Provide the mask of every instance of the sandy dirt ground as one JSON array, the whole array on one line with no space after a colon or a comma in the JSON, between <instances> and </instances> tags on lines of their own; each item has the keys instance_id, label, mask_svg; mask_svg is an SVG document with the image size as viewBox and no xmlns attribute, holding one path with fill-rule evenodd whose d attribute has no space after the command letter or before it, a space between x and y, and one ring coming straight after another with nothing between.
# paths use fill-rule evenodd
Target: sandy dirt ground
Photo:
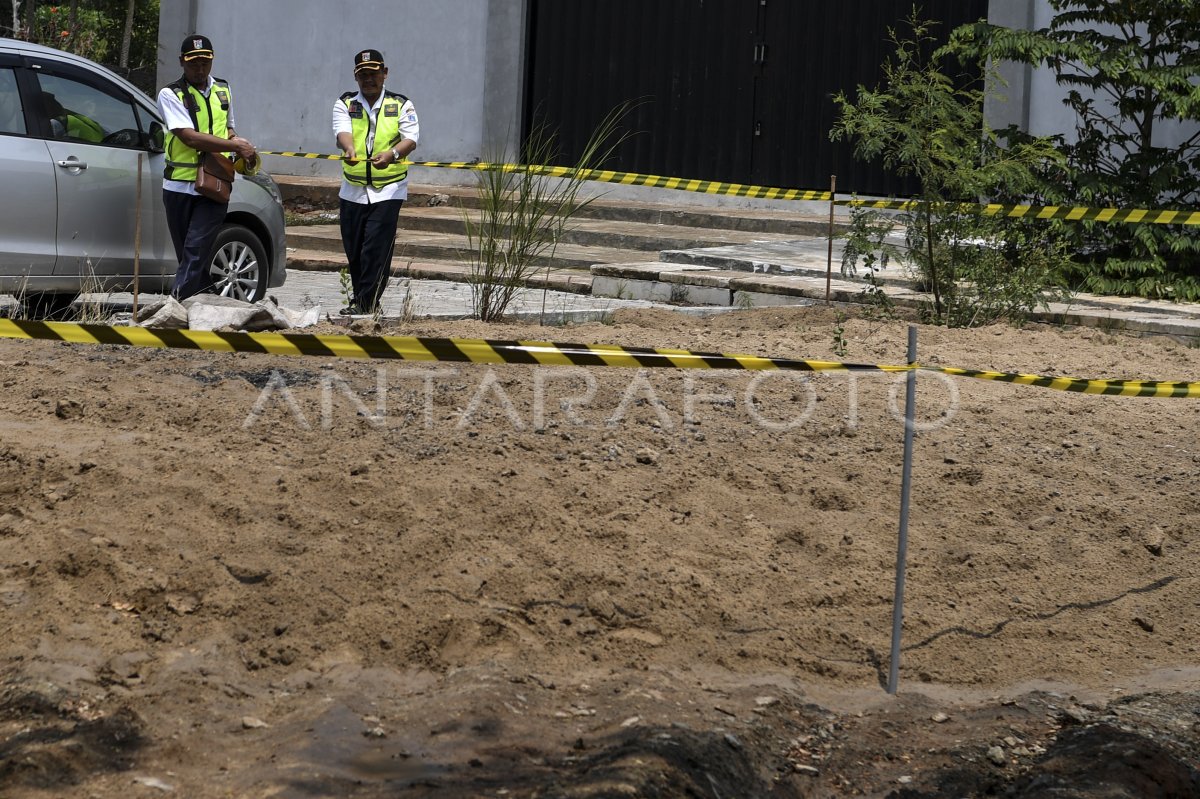
<instances>
[{"instance_id":1,"label":"sandy dirt ground","mask_svg":"<svg viewBox=\"0 0 1200 799\"><path fill-rule=\"evenodd\" d=\"M0 797L471 797L1198 796L1200 767L1200 400L1097 397L962 378L920 377L900 693L886 694L903 455L903 377L878 373L771 373L398 363L0 341ZM383 330L385 334L602 343L864 363L904 364L907 322L844 316L821 308L746 311L702 319L661 311L621 312L613 323L560 328L421 321ZM1094 378L1200 379L1200 351L1167 339L1117 337L1096 331L995 327L973 330L920 329L920 360L926 364Z\"/></svg>"}]
</instances>

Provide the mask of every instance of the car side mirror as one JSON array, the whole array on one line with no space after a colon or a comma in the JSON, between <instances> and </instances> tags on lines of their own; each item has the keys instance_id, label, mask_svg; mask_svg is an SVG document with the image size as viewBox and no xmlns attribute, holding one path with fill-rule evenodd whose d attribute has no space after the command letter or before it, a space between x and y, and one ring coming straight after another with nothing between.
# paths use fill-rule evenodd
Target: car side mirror
<instances>
[{"instance_id":1,"label":"car side mirror","mask_svg":"<svg viewBox=\"0 0 1200 799\"><path fill-rule=\"evenodd\" d=\"M165 130L163 125L156 120L151 122L148 139L148 144L150 152L159 153L164 152L165 148Z\"/></svg>"}]
</instances>

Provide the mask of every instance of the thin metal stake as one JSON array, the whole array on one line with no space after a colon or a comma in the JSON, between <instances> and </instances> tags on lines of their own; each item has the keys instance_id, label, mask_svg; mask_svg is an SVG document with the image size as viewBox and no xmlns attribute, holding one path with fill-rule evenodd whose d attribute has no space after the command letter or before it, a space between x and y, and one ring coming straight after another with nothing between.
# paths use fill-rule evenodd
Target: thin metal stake
<instances>
[{"instance_id":1,"label":"thin metal stake","mask_svg":"<svg viewBox=\"0 0 1200 799\"><path fill-rule=\"evenodd\" d=\"M143 153L139 152L137 158L137 183L135 207L135 242L133 272L134 270L133 285L133 319L136 324L138 313L140 282L140 260L141 226L142 186L143 164Z\"/></svg>"},{"instance_id":2,"label":"thin metal stake","mask_svg":"<svg viewBox=\"0 0 1200 799\"><path fill-rule=\"evenodd\" d=\"M834 229L835 221L836 197L836 191L837 179L835 174L831 176L828 242L826 294L825 299L828 305L831 300L831 287L832 263L835 233Z\"/></svg>"},{"instance_id":3,"label":"thin metal stake","mask_svg":"<svg viewBox=\"0 0 1200 799\"><path fill-rule=\"evenodd\" d=\"M898 689L898 680L906 571L906 560L908 544L908 524L910 504L915 416L917 372L912 368L907 375L903 474L896 569L890 666L887 692L894 695ZM915 365L917 358L917 326L910 326L908 330L908 365Z\"/></svg>"}]
</instances>

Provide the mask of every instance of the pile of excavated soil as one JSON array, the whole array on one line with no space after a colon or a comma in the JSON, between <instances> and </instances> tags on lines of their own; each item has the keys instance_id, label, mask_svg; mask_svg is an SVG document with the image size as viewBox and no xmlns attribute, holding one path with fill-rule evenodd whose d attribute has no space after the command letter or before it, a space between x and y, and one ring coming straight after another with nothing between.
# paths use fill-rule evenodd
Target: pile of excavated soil
<instances>
[{"instance_id":1,"label":"pile of excavated soil","mask_svg":"<svg viewBox=\"0 0 1200 799\"><path fill-rule=\"evenodd\" d=\"M377 362L8 341L0 341L0 639L0 796L709 796L962 795L1077 783L1100 758L1160 791L1111 795L1184 796L1196 788L1200 606L1200 400L1103 397L929 374L920 375L900 696L886 696L903 447L903 376L873 372L786 373ZM383 331L396 335L568 341L882 364L905 363L906 324L811 309L755 310L702 319L665 312L621 312L614 324L567 327L420 322ZM1200 379L1200 352L1168 339L1132 339L1090 330L996 327L974 330L919 329L923 364L1089 378Z\"/></svg>"}]
</instances>

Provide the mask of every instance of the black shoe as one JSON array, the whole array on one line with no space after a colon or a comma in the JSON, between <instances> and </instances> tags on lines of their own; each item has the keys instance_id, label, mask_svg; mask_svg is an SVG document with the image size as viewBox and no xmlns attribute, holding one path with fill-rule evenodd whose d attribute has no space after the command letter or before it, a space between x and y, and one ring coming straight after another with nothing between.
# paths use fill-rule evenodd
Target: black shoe
<instances>
[{"instance_id":1,"label":"black shoe","mask_svg":"<svg viewBox=\"0 0 1200 799\"><path fill-rule=\"evenodd\" d=\"M362 315L362 312L356 305L352 304L339 310L339 315L344 316Z\"/></svg>"}]
</instances>

